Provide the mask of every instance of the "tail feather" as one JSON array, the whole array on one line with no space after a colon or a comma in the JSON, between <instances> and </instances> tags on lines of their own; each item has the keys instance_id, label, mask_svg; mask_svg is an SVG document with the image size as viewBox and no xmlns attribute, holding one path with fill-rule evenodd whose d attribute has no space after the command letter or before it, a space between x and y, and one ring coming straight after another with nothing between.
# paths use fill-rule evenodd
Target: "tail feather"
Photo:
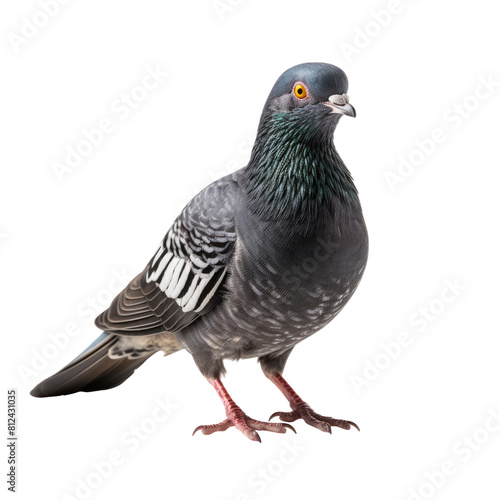
<instances>
[{"instance_id":1,"label":"tail feather","mask_svg":"<svg viewBox=\"0 0 500 500\"><path fill-rule=\"evenodd\" d=\"M57 373L38 384L31 392L32 397L47 397L72 394L80 391L89 392L103 390L118 386L133 374L135 370L143 364L155 351L150 352L143 356L131 359L125 357L113 359L109 357L108 352L119 340L118 336L103 333L100 337L69 364Z\"/></svg>"}]
</instances>

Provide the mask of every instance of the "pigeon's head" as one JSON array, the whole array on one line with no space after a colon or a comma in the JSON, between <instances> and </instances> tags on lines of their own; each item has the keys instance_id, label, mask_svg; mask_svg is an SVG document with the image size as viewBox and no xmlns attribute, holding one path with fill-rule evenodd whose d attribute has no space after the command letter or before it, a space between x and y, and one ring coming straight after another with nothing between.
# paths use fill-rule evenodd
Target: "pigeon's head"
<instances>
[{"instance_id":1,"label":"pigeon's head","mask_svg":"<svg viewBox=\"0 0 500 500\"><path fill-rule=\"evenodd\" d=\"M336 66L324 63L305 63L290 68L280 76L273 87L264 107L262 118L263 122L269 117L286 114L293 118L296 123L303 121L319 123L335 126L340 116L345 115L355 117L356 113L354 107L349 103L349 99L346 93L348 88L348 80L346 74Z\"/></svg>"},{"instance_id":2,"label":"pigeon's head","mask_svg":"<svg viewBox=\"0 0 500 500\"><path fill-rule=\"evenodd\" d=\"M271 219L283 216L297 223L303 221L306 227L317 227L320 206L330 206L334 198L345 204L357 199L357 193L350 174L333 144L333 133L342 115L355 117L355 112L346 93L348 89L348 81L344 72L336 66L323 63L305 63L293 67L284 72L275 83L265 104L249 163L245 171L243 182L252 212Z\"/></svg>"}]
</instances>

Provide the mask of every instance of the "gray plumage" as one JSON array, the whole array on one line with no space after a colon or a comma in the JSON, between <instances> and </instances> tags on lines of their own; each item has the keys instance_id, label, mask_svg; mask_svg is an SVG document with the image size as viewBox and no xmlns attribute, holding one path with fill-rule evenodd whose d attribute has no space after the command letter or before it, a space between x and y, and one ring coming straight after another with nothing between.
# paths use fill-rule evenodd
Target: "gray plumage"
<instances>
[{"instance_id":1,"label":"gray plumage","mask_svg":"<svg viewBox=\"0 0 500 500\"><path fill-rule=\"evenodd\" d=\"M311 62L291 68L280 77L266 102L252 155L248 166L209 185L189 203L167 233L149 264L114 300L110 307L96 319L96 326L106 333L96 354L95 348L85 352L70 365L35 388L32 394L43 397L73 392L104 389L118 385L151 355L160 350L170 354L184 348L191 354L202 374L210 380L217 379L224 373L223 361L258 357L266 373L281 373L292 350L297 344L328 324L343 308L358 286L367 261L368 239L357 192L348 171L334 147L333 134L341 114L355 114L347 99L347 77L338 67ZM79 381L75 375L75 362L95 366L95 378L88 374ZM297 82L302 82L308 101L297 95ZM73 377L70 384L62 383L65 376Z\"/></svg>"}]
</instances>

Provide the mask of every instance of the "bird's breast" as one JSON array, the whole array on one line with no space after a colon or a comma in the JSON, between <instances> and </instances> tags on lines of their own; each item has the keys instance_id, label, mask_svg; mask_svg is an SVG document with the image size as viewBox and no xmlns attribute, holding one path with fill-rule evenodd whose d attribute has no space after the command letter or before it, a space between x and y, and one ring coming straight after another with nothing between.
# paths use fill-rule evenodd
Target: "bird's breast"
<instances>
[{"instance_id":1,"label":"bird's breast","mask_svg":"<svg viewBox=\"0 0 500 500\"><path fill-rule=\"evenodd\" d=\"M362 217L350 218L338 214L306 233L302 229L290 227L290 222L276 221L266 222L248 217L238 224L238 238L227 285L228 292L224 302L224 308L232 325L240 331L235 337L240 349L239 357L262 355L294 344L323 327L337 315L355 291L364 270L367 254L367 235Z\"/></svg>"}]
</instances>

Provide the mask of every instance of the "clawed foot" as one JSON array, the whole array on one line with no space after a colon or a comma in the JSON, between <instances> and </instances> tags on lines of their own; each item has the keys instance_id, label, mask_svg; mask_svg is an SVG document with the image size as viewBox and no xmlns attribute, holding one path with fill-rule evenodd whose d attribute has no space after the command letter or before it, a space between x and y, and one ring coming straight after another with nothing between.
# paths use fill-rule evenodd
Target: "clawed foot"
<instances>
[{"instance_id":1,"label":"clawed foot","mask_svg":"<svg viewBox=\"0 0 500 500\"><path fill-rule=\"evenodd\" d=\"M287 429L289 429L296 433L295 429L289 424L265 422L256 420L248 416L238 407L227 412L227 419L217 424L207 425L200 425L194 430L193 435L198 431L201 431L205 436L215 432L224 431L233 426L235 427L251 440L261 442L260 435L255 431L260 430L264 430L279 433L285 433Z\"/></svg>"},{"instance_id":2,"label":"clawed foot","mask_svg":"<svg viewBox=\"0 0 500 500\"><path fill-rule=\"evenodd\" d=\"M320 415L315 412L305 403L300 403L300 404L292 406L292 412L274 412L269 419L270 420L275 417L279 417L283 422L292 422L298 419L302 419L310 425L317 428L322 431L327 432L331 434L331 427L339 427L348 430L352 427L356 428L359 432L359 427L354 422L336 419Z\"/></svg>"}]
</instances>

